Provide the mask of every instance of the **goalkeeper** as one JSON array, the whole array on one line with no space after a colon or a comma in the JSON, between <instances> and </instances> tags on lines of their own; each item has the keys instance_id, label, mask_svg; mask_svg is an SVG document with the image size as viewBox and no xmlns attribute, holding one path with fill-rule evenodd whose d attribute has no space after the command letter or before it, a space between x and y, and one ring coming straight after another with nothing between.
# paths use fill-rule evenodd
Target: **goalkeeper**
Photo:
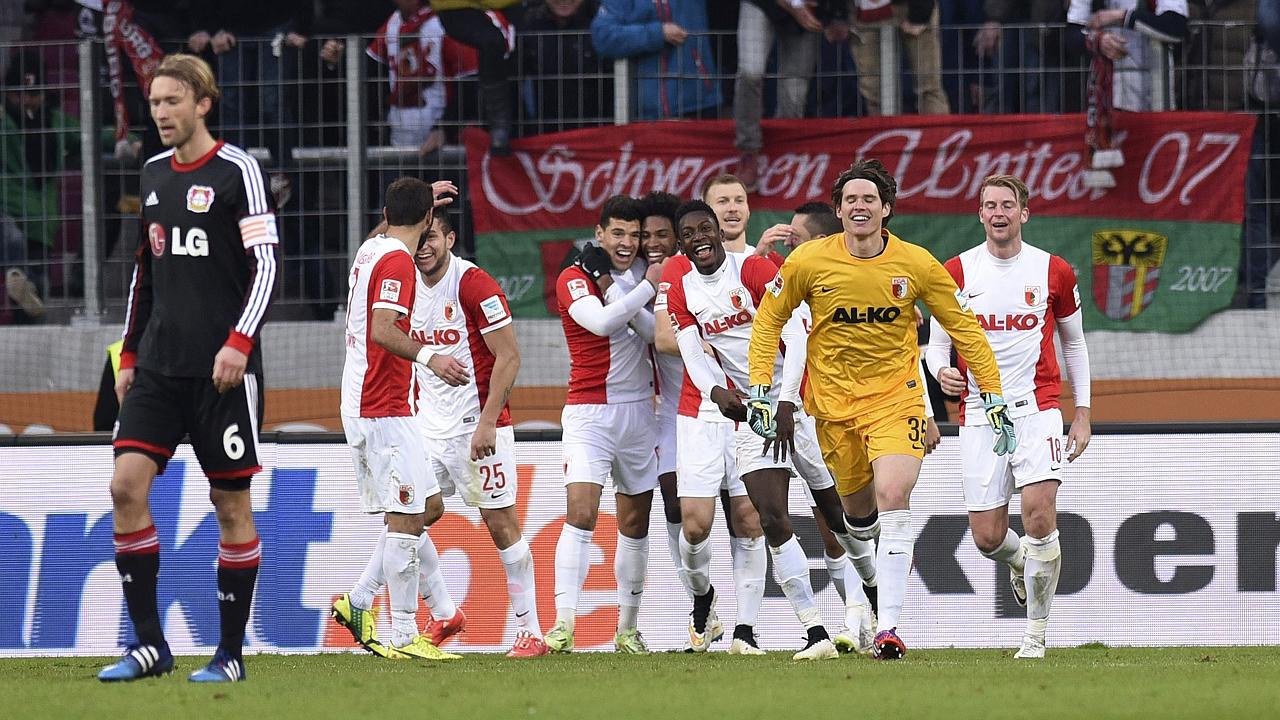
<instances>
[{"instance_id":1,"label":"goalkeeper","mask_svg":"<svg viewBox=\"0 0 1280 720\"><path fill-rule=\"evenodd\" d=\"M800 245L787 259L765 295L755 320L749 350L751 397L747 402L752 428L785 444L788 427L773 425L768 392L773 382L773 361L782 328L802 301L810 305L814 324L808 341L805 409L817 420L817 432L824 459L836 478L850 534L865 541L879 537L876 559L879 607L874 652L879 659L900 659L907 648L896 632L912 561L913 533L908 503L924 457L926 421L921 391L913 304L921 299L953 339L977 383L995 435L995 453L1011 453L1017 442L1004 405L999 372L987 339L973 315L959 304L957 283L927 250L900 240L885 229L896 198L896 182L878 160L864 160L843 171L833 186L832 200L845 231Z\"/></svg>"}]
</instances>

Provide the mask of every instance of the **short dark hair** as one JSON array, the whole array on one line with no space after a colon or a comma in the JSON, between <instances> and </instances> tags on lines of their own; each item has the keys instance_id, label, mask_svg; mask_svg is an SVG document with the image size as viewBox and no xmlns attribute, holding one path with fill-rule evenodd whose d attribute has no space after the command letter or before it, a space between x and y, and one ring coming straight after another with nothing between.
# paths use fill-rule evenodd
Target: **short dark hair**
<instances>
[{"instance_id":1,"label":"short dark hair","mask_svg":"<svg viewBox=\"0 0 1280 720\"><path fill-rule=\"evenodd\" d=\"M805 224L812 237L816 238L835 234L842 231L843 226L832 207L826 203L818 201L812 201L804 204L794 209L794 214L806 216Z\"/></svg>"},{"instance_id":2,"label":"short dark hair","mask_svg":"<svg viewBox=\"0 0 1280 720\"><path fill-rule=\"evenodd\" d=\"M434 201L431 187L425 182L417 178L403 176L392 182L386 191L385 206L386 219L389 226L413 226L423 221L431 211Z\"/></svg>"},{"instance_id":3,"label":"short dark hair","mask_svg":"<svg viewBox=\"0 0 1280 720\"><path fill-rule=\"evenodd\" d=\"M832 203L834 207L839 208L844 186L851 180L860 179L868 180L876 186L880 201L891 206L890 212L884 219L885 224L893 216L893 212L896 208L896 200L897 184L895 179L878 159L868 159L855 162L839 175L832 186Z\"/></svg>"},{"instance_id":4,"label":"short dark hair","mask_svg":"<svg viewBox=\"0 0 1280 720\"><path fill-rule=\"evenodd\" d=\"M642 212L643 218L654 217L662 217L669 220L673 228L676 224L675 213L681 202L679 196L665 191L655 190L641 198Z\"/></svg>"},{"instance_id":5,"label":"short dark hair","mask_svg":"<svg viewBox=\"0 0 1280 720\"><path fill-rule=\"evenodd\" d=\"M455 230L447 205L443 205L433 209L433 221L439 221L442 229L442 234L446 235Z\"/></svg>"},{"instance_id":6,"label":"short dark hair","mask_svg":"<svg viewBox=\"0 0 1280 720\"><path fill-rule=\"evenodd\" d=\"M704 212L710 215L717 228L719 227L719 221L710 205L701 200L690 200L681 204L676 210L674 215L675 219L675 229L679 232L678 223L687 215L696 212Z\"/></svg>"},{"instance_id":7,"label":"short dark hair","mask_svg":"<svg viewBox=\"0 0 1280 720\"><path fill-rule=\"evenodd\" d=\"M602 204L598 226L605 229L611 220L643 222L643 212L640 201L630 196L619 194L609 198Z\"/></svg>"}]
</instances>

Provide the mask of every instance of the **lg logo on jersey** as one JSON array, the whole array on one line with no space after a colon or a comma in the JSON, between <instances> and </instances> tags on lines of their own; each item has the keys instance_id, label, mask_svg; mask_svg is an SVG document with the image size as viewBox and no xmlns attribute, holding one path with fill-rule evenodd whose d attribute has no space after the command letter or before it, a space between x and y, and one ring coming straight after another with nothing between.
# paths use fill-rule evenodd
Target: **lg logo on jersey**
<instances>
[{"instance_id":1,"label":"lg logo on jersey","mask_svg":"<svg viewBox=\"0 0 1280 720\"><path fill-rule=\"evenodd\" d=\"M204 257L209 255L208 237L206 232L199 228L190 228L184 235L181 228L175 226L171 229L171 233L167 234L163 226L157 223L151 223L148 228L148 234L151 250L154 256L159 257L163 255L168 239L172 242L172 255Z\"/></svg>"},{"instance_id":2,"label":"lg logo on jersey","mask_svg":"<svg viewBox=\"0 0 1280 720\"><path fill-rule=\"evenodd\" d=\"M975 316L984 331L1021 331L1034 330L1038 324L1038 316L1033 314L1008 314L1001 318L993 314L983 315L979 314Z\"/></svg>"},{"instance_id":3,"label":"lg logo on jersey","mask_svg":"<svg viewBox=\"0 0 1280 720\"><path fill-rule=\"evenodd\" d=\"M412 339L424 345L431 346L441 346L454 345L459 343L461 339L460 332L456 329L440 329L438 328L429 333L421 331L415 331L411 333Z\"/></svg>"}]
</instances>

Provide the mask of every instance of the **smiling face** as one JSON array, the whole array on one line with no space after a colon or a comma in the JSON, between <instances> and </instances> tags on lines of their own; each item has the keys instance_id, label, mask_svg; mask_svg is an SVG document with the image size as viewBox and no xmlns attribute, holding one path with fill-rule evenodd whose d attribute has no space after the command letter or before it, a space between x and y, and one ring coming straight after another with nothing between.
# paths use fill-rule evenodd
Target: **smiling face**
<instances>
[{"instance_id":1,"label":"smiling face","mask_svg":"<svg viewBox=\"0 0 1280 720\"><path fill-rule=\"evenodd\" d=\"M1019 205L1018 198L1012 189L1006 187L993 185L984 187L981 192L979 217L984 227L988 241L998 246L1007 246L1021 239L1021 227L1030 218L1028 209Z\"/></svg>"},{"instance_id":2,"label":"smiling face","mask_svg":"<svg viewBox=\"0 0 1280 720\"><path fill-rule=\"evenodd\" d=\"M684 254L689 257L696 269L703 274L711 274L725 261L725 253L723 237L714 217L704 211L693 211L685 214L679 220L680 247Z\"/></svg>"},{"instance_id":3,"label":"smiling face","mask_svg":"<svg viewBox=\"0 0 1280 720\"><path fill-rule=\"evenodd\" d=\"M732 243L744 237L750 215L747 192L739 182L711 185L705 193L704 201L714 209L725 241Z\"/></svg>"},{"instance_id":4,"label":"smiling face","mask_svg":"<svg viewBox=\"0 0 1280 720\"><path fill-rule=\"evenodd\" d=\"M843 186L837 211L846 235L856 238L878 237L884 220L893 206L882 203L876 185L868 179L857 178L850 180Z\"/></svg>"},{"instance_id":5,"label":"smiling face","mask_svg":"<svg viewBox=\"0 0 1280 720\"><path fill-rule=\"evenodd\" d=\"M210 110L212 102L207 98L196 101L193 89L188 85L172 77L163 75L154 78L150 88L149 100L151 115L159 132L162 144L166 147L180 148L190 140L205 116Z\"/></svg>"},{"instance_id":6,"label":"smiling face","mask_svg":"<svg viewBox=\"0 0 1280 720\"><path fill-rule=\"evenodd\" d=\"M420 246L414 256L415 263L419 271L426 277L435 279L443 275L448 266L452 248L456 240L456 233L450 229L446 229L444 223L438 219L434 219L423 234Z\"/></svg>"},{"instance_id":7,"label":"smiling face","mask_svg":"<svg viewBox=\"0 0 1280 720\"><path fill-rule=\"evenodd\" d=\"M647 216L643 221L640 240L641 244L641 251L646 259L650 264L661 262L675 253L677 243L676 234L668 217L657 215Z\"/></svg>"},{"instance_id":8,"label":"smiling face","mask_svg":"<svg viewBox=\"0 0 1280 720\"><path fill-rule=\"evenodd\" d=\"M640 247L641 222L637 220L624 220L609 217L607 226L603 227L597 226L595 232L597 244L609 255L615 270L622 272L628 270L636 260Z\"/></svg>"}]
</instances>

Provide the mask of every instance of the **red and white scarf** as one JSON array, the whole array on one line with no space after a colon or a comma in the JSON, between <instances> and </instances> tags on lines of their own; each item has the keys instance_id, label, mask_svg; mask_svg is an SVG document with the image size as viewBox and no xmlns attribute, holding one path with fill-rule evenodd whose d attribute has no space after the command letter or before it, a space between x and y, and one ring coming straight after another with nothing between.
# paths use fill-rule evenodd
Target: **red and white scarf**
<instances>
[{"instance_id":1,"label":"red and white scarf","mask_svg":"<svg viewBox=\"0 0 1280 720\"><path fill-rule=\"evenodd\" d=\"M164 53L157 42L149 33L134 22L134 10L131 4L122 0L107 0L103 5L103 32L109 76L109 88L113 98L116 140L122 140L127 136L129 120L123 89L122 54L128 56L144 98L148 96L151 82Z\"/></svg>"}]
</instances>

